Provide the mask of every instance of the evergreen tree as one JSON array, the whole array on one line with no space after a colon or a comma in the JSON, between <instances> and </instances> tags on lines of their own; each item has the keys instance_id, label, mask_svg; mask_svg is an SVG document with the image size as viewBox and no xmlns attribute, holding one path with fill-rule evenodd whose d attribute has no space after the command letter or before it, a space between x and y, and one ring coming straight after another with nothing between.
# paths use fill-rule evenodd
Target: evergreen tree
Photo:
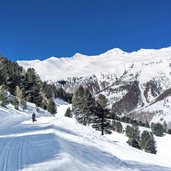
<instances>
[{"instance_id":1,"label":"evergreen tree","mask_svg":"<svg viewBox=\"0 0 171 171\"><path fill-rule=\"evenodd\" d=\"M13 97L12 104L13 104L15 109L18 110L19 110L19 102L17 98L15 97Z\"/></svg>"},{"instance_id":2,"label":"evergreen tree","mask_svg":"<svg viewBox=\"0 0 171 171\"><path fill-rule=\"evenodd\" d=\"M147 145L147 143L150 138L150 133L147 131L143 131L142 135L141 133L140 142L139 141L141 148L141 149L145 149Z\"/></svg>"},{"instance_id":3,"label":"evergreen tree","mask_svg":"<svg viewBox=\"0 0 171 171\"><path fill-rule=\"evenodd\" d=\"M72 116L71 111L69 106L66 111L65 116L68 117L72 118Z\"/></svg>"},{"instance_id":4,"label":"evergreen tree","mask_svg":"<svg viewBox=\"0 0 171 171\"><path fill-rule=\"evenodd\" d=\"M122 133L123 131L123 127L121 123L122 122L116 122L116 130L118 133Z\"/></svg>"},{"instance_id":5,"label":"evergreen tree","mask_svg":"<svg viewBox=\"0 0 171 171\"><path fill-rule=\"evenodd\" d=\"M20 98L20 105L23 110L27 109L27 103L25 99L26 98L22 98L21 100Z\"/></svg>"},{"instance_id":6,"label":"evergreen tree","mask_svg":"<svg viewBox=\"0 0 171 171\"><path fill-rule=\"evenodd\" d=\"M170 134L171 134L171 129L168 129L167 133Z\"/></svg>"},{"instance_id":7,"label":"evergreen tree","mask_svg":"<svg viewBox=\"0 0 171 171\"><path fill-rule=\"evenodd\" d=\"M0 85L4 84L5 80L3 73L0 71Z\"/></svg>"},{"instance_id":8,"label":"evergreen tree","mask_svg":"<svg viewBox=\"0 0 171 171\"><path fill-rule=\"evenodd\" d=\"M139 144L140 144L141 149L143 149L147 152L151 153L156 154L157 150L156 152L156 142L155 142L153 134L147 131L143 131L143 133L141 135Z\"/></svg>"},{"instance_id":9,"label":"evergreen tree","mask_svg":"<svg viewBox=\"0 0 171 171\"><path fill-rule=\"evenodd\" d=\"M116 130L116 121L113 120L112 123L112 128L115 132Z\"/></svg>"},{"instance_id":10,"label":"evergreen tree","mask_svg":"<svg viewBox=\"0 0 171 171\"><path fill-rule=\"evenodd\" d=\"M65 92L63 88L58 88L55 93L55 97L57 97L63 99L64 101L68 101L68 96L66 92Z\"/></svg>"},{"instance_id":11,"label":"evergreen tree","mask_svg":"<svg viewBox=\"0 0 171 171\"><path fill-rule=\"evenodd\" d=\"M17 62L13 62L5 58L1 57L0 58L0 74L1 72L0 76L1 80L0 83L5 85L6 89L13 95L15 95L15 90L17 84L18 86L21 82L23 70L23 68L18 65Z\"/></svg>"},{"instance_id":12,"label":"evergreen tree","mask_svg":"<svg viewBox=\"0 0 171 171\"><path fill-rule=\"evenodd\" d=\"M100 104L103 109L106 108L108 100L107 100L105 95L101 94L99 94L96 101L99 105Z\"/></svg>"},{"instance_id":13,"label":"evergreen tree","mask_svg":"<svg viewBox=\"0 0 171 171\"><path fill-rule=\"evenodd\" d=\"M5 106L7 103L8 95L6 90L1 86L0 89L0 105L4 107L5 107Z\"/></svg>"},{"instance_id":14,"label":"evergreen tree","mask_svg":"<svg viewBox=\"0 0 171 171\"><path fill-rule=\"evenodd\" d=\"M50 113L54 115L54 113L55 115L57 111L56 106L56 105L53 99L50 99L48 104L47 108Z\"/></svg>"},{"instance_id":15,"label":"evergreen tree","mask_svg":"<svg viewBox=\"0 0 171 171\"><path fill-rule=\"evenodd\" d=\"M128 126L126 128L126 134L128 137L129 138L127 142L130 146L140 149L139 142L140 133L139 129L137 125L133 125L132 127Z\"/></svg>"},{"instance_id":16,"label":"evergreen tree","mask_svg":"<svg viewBox=\"0 0 171 171\"><path fill-rule=\"evenodd\" d=\"M72 102L74 108L80 107L80 109L84 101L84 89L82 85L81 84L75 92L73 97Z\"/></svg>"},{"instance_id":17,"label":"evergreen tree","mask_svg":"<svg viewBox=\"0 0 171 171\"><path fill-rule=\"evenodd\" d=\"M159 123L152 123L151 125L151 129L154 135L159 136L163 136L164 131L163 126Z\"/></svg>"},{"instance_id":18,"label":"evergreen tree","mask_svg":"<svg viewBox=\"0 0 171 171\"><path fill-rule=\"evenodd\" d=\"M132 127L128 125L127 125L125 129L126 135L127 137L131 137L132 131Z\"/></svg>"},{"instance_id":19,"label":"evergreen tree","mask_svg":"<svg viewBox=\"0 0 171 171\"><path fill-rule=\"evenodd\" d=\"M116 121L118 122L114 121L112 123L112 129L117 132L120 133L124 132L123 131L123 127L121 123L121 122Z\"/></svg>"},{"instance_id":20,"label":"evergreen tree","mask_svg":"<svg viewBox=\"0 0 171 171\"><path fill-rule=\"evenodd\" d=\"M40 79L39 76L38 76L33 68L29 68L26 73L25 76L24 82L25 94L26 100L28 100L30 102L34 103L39 106L41 106L43 99L41 92L41 84L42 84Z\"/></svg>"},{"instance_id":21,"label":"evergreen tree","mask_svg":"<svg viewBox=\"0 0 171 171\"><path fill-rule=\"evenodd\" d=\"M90 117L93 113L94 112L96 111L94 110L95 104L95 100L91 94L88 89L84 89L83 86L79 86L77 90L75 91L72 101L72 113L76 114L75 115L75 117L78 121L78 122L83 124L86 125L90 122Z\"/></svg>"},{"instance_id":22,"label":"evergreen tree","mask_svg":"<svg viewBox=\"0 0 171 171\"><path fill-rule=\"evenodd\" d=\"M83 98L82 109L83 114L84 112L84 117L83 117L84 119L84 123L82 124L86 125L90 123L90 117L93 113L93 112L95 105L95 100L90 92L86 87L84 90Z\"/></svg>"},{"instance_id":23,"label":"evergreen tree","mask_svg":"<svg viewBox=\"0 0 171 171\"><path fill-rule=\"evenodd\" d=\"M48 84L47 82L43 82L42 85L42 90L44 94L46 97L46 98L50 99L51 98L57 98L57 97L62 99L64 100L66 100L62 98L64 97L59 97L58 95L58 91L55 85L53 84Z\"/></svg>"},{"instance_id":24,"label":"evergreen tree","mask_svg":"<svg viewBox=\"0 0 171 171\"><path fill-rule=\"evenodd\" d=\"M137 140L132 138L129 138L127 142L129 145L135 148L140 149L140 148L139 144Z\"/></svg>"},{"instance_id":25,"label":"evergreen tree","mask_svg":"<svg viewBox=\"0 0 171 171\"><path fill-rule=\"evenodd\" d=\"M104 121L105 115L104 117L105 113L105 109L107 105L107 101L108 102L105 96L101 94L99 94L96 101L99 106L99 110L100 109L99 112L101 112L101 133L103 136L104 132ZM101 106L101 110L100 107L100 105Z\"/></svg>"},{"instance_id":26,"label":"evergreen tree","mask_svg":"<svg viewBox=\"0 0 171 171\"><path fill-rule=\"evenodd\" d=\"M126 130L126 134L128 137L129 138L135 139L135 140L139 141L140 134L139 127L137 125L133 125L132 127L128 125L127 124Z\"/></svg>"},{"instance_id":27,"label":"evergreen tree","mask_svg":"<svg viewBox=\"0 0 171 171\"><path fill-rule=\"evenodd\" d=\"M156 147L156 143L153 135L152 132L149 140L148 139L146 146L145 151L151 153L156 154L157 152Z\"/></svg>"}]
</instances>

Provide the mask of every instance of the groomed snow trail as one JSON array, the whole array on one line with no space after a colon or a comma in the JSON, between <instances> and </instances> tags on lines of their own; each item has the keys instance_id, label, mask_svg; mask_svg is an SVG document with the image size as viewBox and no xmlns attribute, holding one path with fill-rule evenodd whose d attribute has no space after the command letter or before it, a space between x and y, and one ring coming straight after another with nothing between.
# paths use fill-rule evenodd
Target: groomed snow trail
<instances>
[{"instance_id":1,"label":"groomed snow trail","mask_svg":"<svg viewBox=\"0 0 171 171\"><path fill-rule=\"evenodd\" d=\"M163 163L163 160L154 155L145 153L127 146L124 142L115 141L107 136L101 136L99 132L94 131L90 127L86 127L77 123L74 119L64 117L64 113L69 106L58 99L56 102L58 107L58 113L55 118L44 111L40 111L40 114L37 114L38 118L37 117L38 122L34 123L31 122L31 117L30 113L35 110L34 106L30 106L28 112L19 112L11 109L11 110L0 108L1 123L0 128L0 171L16 171L20 170L25 171L103 171L128 171L132 170L139 171L137 170L148 171L171 171L167 163ZM142 163L144 158L146 163ZM120 136L114 135L118 138ZM142 162L139 162L141 158Z\"/></svg>"},{"instance_id":2,"label":"groomed snow trail","mask_svg":"<svg viewBox=\"0 0 171 171\"><path fill-rule=\"evenodd\" d=\"M95 170L93 171L99 170L96 164L97 164L106 170L112 171L112 168L121 168L125 164L118 159L110 156L102 152L86 146L71 141L67 141L64 137L67 135L71 134L78 136L73 132L68 129L62 127L58 127L55 123L59 118L63 116L63 112L69 106L65 105L59 108L59 115L57 118L50 116L45 116L37 118L38 122L36 123L32 123L30 118L24 115L24 119L18 118L13 118L14 120L11 119L5 127L3 127L3 131L1 131L0 140L0 148L1 152L0 157L0 170L3 171L31 170L48 170L68 171ZM111 160L109 168L104 165L106 158ZM96 154L101 156L102 160L97 160L94 164L93 160L96 158ZM119 163L114 167L112 161L115 162L115 159ZM57 136L59 134L65 136ZM92 157L94 158L92 161Z\"/></svg>"}]
</instances>

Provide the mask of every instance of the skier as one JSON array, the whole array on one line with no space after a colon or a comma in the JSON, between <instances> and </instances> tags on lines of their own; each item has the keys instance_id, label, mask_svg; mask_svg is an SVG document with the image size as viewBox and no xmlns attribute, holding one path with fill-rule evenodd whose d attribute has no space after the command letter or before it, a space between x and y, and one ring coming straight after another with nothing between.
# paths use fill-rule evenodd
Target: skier
<instances>
[{"instance_id":1,"label":"skier","mask_svg":"<svg viewBox=\"0 0 171 171\"><path fill-rule=\"evenodd\" d=\"M35 118L36 116L34 112L33 112L32 116L32 120L33 122L37 121Z\"/></svg>"}]
</instances>

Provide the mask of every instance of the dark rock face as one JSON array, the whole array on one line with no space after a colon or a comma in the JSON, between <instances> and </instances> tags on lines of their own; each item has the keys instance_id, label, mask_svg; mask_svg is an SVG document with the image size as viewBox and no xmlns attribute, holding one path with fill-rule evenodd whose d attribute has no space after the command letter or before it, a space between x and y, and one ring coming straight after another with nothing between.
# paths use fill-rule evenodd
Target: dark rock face
<instances>
[{"instance_id":1,"label":"dark rock face","mask_svg":"<svg viewBox=\"0 0 171 171\"><path fill-rule=\"evenodd\" d=\"M170 88L166 90L157 97L154 102L155 103L164 99L169 96L171 96L171 88Z\"/></svg>"},{"instance_id":2,"label":"dark rock face","mask_svg":"<svg viewBox=\"0 0 171 171\"><path fill-rule=\"evenodd\" d=\"M63 87L67 92L71 92L71 93L75 92L75 91L81 84L84 88L88 88L91 93L94 94L98 94L96 93L100 92L100 88L99 85L98 80L94 74L93 76L87 77L83 78L85 77L74 78L76 77L72 78L69 78L66 82L65 80L65 85Z\"/></svg>"},{"instance_id":3,"label":"dark rock face","mask_svg":"<svg viewBox=\"0 0 171 171\"><path fill-rule=\"evenodd\" d=\"M136 109L139 104L142 105L143 105L142 101L141 100L141 92L139 88L139 83L138 81L134 81L127 94L119 101L113 104L112 108L112 112L118 115L125 114L132 111L132 110Z\"/></svg>"},{"instance_id":4,"label":"dark rock face","mask_svg":"<svg viewBox=\"0 0 171 171\"><path fill-rule=\"evenodd\" d=\"M100 75L95 75L84 77L74 78L70 78L66 80L62 87L68 92L74 93L77 88L81 85L89 90L94 97L100 93L105 95L109 102L108 107L111 112L117 115L125 115L129 117L133 118L144 123L151 121L154 116L159 114L160 111L161 117L166 114L162 107L169 106L169 102L168 97L171 96L171 83L167 75L161 73L161 74L154 77L145 82L140 78L141 72L137 73L132 72L131 67L129 71L125 71L121 76L115 74L103 73ZM160 101L164 101L160 103L161 109L153 107L152 105Z\"/></svg>"},{"instance_id":5,"label":"dark rock face","mask_svg":"<svg viewBox=\"0 0 171 171\"><path fill-rule=\"evenodd\" d=\"M157 86L157 83L153 80L151 80L145 84L144 96L147 102L149 103L150 102L149 98L149 94L155 98L157 96L161 93L161 88Z\"/></svg>"}]
</instances>

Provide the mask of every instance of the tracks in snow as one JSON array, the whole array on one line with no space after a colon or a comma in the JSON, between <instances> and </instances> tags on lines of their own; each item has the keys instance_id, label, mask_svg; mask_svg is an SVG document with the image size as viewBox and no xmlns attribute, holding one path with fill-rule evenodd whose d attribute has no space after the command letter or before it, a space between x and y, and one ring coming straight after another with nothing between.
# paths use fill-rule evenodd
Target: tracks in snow
<instances>
[{"instance_id":1,"label":"tracks in snow","mask_svg":"<svg viewBox=\"0 0 171 171\"><path fill-rule=\"evenodd\" d=\"M31 165L37 164L53 158L57 152L55 149L57 149L56 144L57 146L55 134L54 136L53 134L52 127L51 125L44 124L40 124L39 126L33 125L30 121L31 125L27 125L21 124L13 125L13 129L9 129L7 128L6 135L4 131L2 136L1 134L0 137L0 171L14 171L23 170Z\"/></svg>"}]
</instances>

